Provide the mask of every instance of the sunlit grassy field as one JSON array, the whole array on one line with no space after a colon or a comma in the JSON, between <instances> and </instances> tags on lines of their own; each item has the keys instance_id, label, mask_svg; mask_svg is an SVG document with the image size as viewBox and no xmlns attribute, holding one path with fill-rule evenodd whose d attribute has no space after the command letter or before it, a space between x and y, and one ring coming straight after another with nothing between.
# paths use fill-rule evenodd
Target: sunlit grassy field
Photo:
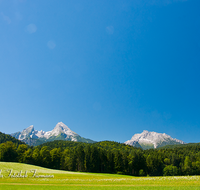
<instances>
[{"instance_id":1,"label":"sunlit grassy field","mask_svg":"<svg viewBox=\"0 0 200 190\"><path fill-rule=\"evenodd\" d=\"M109 174L100 174L76 172L72 172L56 170L48 169L36 166L24 164L16 163L0 162L0 170L2 170L0 176L3 175L0 179L0 190L30 190L34 189L43 190L60 190L64 189L75 190L89 189L100 190L126 190L132 189L141 190L151 190L155 189L172 190L178 189L182 190L195 190L200 189L200 176L187 176L165 177L135 177L123 175ZM8 177L10 171L5 170L12 169L12 175L17 176L22 169L21 177L27 171L28 177L22 178L15 178ZM42 175L54 175L54 178L38 178L32 177L36 168L37 170L35 176ZM32 172L29 171L32 170Z\"/></svg>"}]
</instances>

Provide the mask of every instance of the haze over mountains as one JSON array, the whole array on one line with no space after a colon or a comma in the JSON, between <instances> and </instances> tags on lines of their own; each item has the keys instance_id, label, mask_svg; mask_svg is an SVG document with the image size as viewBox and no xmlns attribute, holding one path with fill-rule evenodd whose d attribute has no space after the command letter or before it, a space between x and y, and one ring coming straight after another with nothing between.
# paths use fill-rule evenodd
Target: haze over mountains
<instances>
[{"instance_id":1,"label":"haze over mountains","mask_svg":"<svg viewBox=\"0 0 200 190\"><path fill-rule=\"evenodd\" d=\"M52 131L47 131L49 132L35 130L33 125L25 129L21 132L12 133L11 136L12 136L30 145L35 146L41 144L45 142L57 140L63 140L79 142L92 143L96 143L93 140L84 138L79 135L73 131L67 126L63 123L59 122ZM131 140L126 141L125 144L144 149L155 148L161 147L167 145L185 144L184 142L180 140L174 139L170 136L164 133L149 132L145 130L140 134L135 134L131 139Z\"/></svg>"}]
</instances>

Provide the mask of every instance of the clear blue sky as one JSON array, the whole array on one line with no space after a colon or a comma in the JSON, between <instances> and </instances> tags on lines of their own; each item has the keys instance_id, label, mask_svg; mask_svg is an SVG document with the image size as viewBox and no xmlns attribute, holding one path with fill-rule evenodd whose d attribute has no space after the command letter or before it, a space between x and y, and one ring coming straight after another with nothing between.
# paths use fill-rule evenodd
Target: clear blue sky
<instances>
[{"instance_id":1,"label":"clear blue sky","mask_svg":"<svg viewBox=\"0 0 200 190\"><path fill-rule=\"evenodd\" d=\"M140 133L145 130L168 134L175 138L188 142L200 142L200 15L200 0L103 0L99 1L89 0L0 0L0 132L9 133L20 131L33 124L35 129L47 131L52 130L58 122L62 121L71 129L83 137L98 141L105 140L110 140L121 142L128 140L136 133Z\"/></svg>"}]
</instances>

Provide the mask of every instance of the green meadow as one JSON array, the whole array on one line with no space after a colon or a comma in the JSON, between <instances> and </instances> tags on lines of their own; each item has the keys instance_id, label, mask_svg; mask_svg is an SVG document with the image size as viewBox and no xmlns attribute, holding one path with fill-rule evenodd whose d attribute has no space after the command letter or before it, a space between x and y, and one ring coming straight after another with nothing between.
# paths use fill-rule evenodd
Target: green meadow
<instances>
[{"instance_id":1,"label":"green meadow","mask_svg":"<svg viewBox=\"0 0 200 190\"><path fill-rule=\"evenodd\" d=\"M0 180L0 190L30 190L34 189L43 190L60 190L64 189L75 190L91 189L98 190L126 190L132 189L141 190L158 190L156 189L171 190L179 189L190 190L188 189L195 190L200 189L200 176L187 176L165 177L136 177L123 175L111 174L90 173L78 172L71 172L59 170L54 170L36 166L26 164L6 162L0 162L1 177ZM26 171L26 176L24 176Z\"/></svg>"}]
</instances>

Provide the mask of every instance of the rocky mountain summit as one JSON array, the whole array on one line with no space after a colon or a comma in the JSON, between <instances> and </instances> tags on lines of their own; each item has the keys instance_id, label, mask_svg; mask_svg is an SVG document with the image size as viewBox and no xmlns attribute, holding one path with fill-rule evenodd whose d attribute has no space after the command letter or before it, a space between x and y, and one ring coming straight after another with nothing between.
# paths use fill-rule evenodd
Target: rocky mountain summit
<instances>
[{"instance_id":1,"label":"rocky mountain summit","mask_svg":"<svg viewBox=\"0 0 200 190\"><path fill-rule=\"evenodd\" d=\"M52 131L47 131L47 132L40 130L42 131L35 130L33 125L25 129L21 132L12 133L11 136L12 136L30 145L36 145L41 144L45 142L57 140L64 140L80 142L94 143L95 141L81 137L81 136L74 132L67 126L64 123L60 122L59 122Z\"/></svg>"},{"instance_id":2,"label":"rocky mountain summit","mask_svg":"<svg viewBox=\"0 0 200 190\"><path fill-rule=\"evenodd\" d=\"M132 136L131 140L126 141L125 144L131 145L132 146L139 147L143 149L156 148L161 147L167 145L184 144L186 144L182 141L177 139L174 139L170 136L164 133L150 132L146 130L145 130L140 134L136 134Z\"/></svg>"}]
</instances>

